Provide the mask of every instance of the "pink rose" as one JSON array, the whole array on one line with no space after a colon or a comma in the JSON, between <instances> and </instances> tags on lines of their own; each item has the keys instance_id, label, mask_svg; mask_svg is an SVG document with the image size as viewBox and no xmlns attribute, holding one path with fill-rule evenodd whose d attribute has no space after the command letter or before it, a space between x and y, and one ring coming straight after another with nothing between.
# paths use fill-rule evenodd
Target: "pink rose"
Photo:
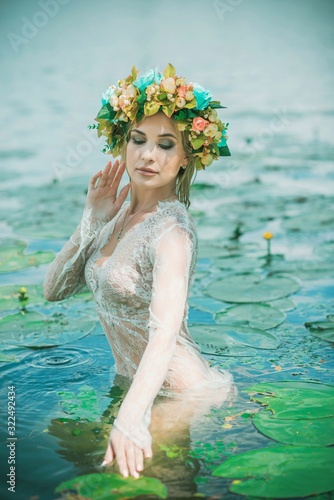
<instances>
[{"instance_id":1,"label":"pink rose","mask_svg":"<svg viewBox=\"0 0 334 500\"><path fill-rule=\"evenodd\" d=\"M185 98L187 91L187 86L186 86L182 85L184 86L179 86L177 89L178 97Z\"/></svg>"},{"instance_id":2,"label":"pink rose","mask_svg":"<svg viewBox=\"0 0 334 500\"><path fill-rule=\"evenodd\" d=\"M203 131L209 123L210 122L200 117L197 117L193 119L192 126L192 130L197 131Z\"/></svg>"}]
</instances>

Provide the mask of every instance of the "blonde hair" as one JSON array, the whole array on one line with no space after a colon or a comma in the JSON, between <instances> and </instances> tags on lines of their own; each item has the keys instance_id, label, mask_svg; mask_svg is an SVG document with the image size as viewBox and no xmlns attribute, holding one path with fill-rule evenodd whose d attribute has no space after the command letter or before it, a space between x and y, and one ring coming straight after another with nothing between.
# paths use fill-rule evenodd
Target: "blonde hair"
<instances>
[{"instance_id":1,"label":"blonde hair","mask_svg":"<svg viewBox=\"0 0 334 500\"><path fill-rule=\"evenodd\" d=\"M188 209L191 203L190 198L190 192L191 186L195 180L196 176L193 178L194 173L197 173L195 166L196 157L193 156L192 147L185 131L180 132L183 148L188 162L185 169L180 166L179 172L176 177L176 182L174 191L180 202L184 203ZM134 126L139 124L141 122L129 122L122 145L121 152L122 159L125 159L126 155L126 147L129 140L131 131ZM174 119L170 118L174 125L177 131L177 126Z\"/></svg>"}]
</instances>

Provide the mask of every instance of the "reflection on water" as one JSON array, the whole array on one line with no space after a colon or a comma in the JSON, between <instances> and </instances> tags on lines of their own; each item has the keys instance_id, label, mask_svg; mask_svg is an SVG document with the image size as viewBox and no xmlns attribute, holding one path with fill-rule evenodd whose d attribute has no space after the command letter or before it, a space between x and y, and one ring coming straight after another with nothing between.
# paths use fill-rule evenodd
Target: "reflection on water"
<instances>
[{"instance_id":1,"label":"reflection on water","mask_svg":"<svg viewBox=\"0 0 334 500\"><path fill-rule=\"evenodd\" d=\"M167 408L170 402L161 401L166 398L160 397L152 409L152 423L150 427L153 440L153 458L145 461L145 476L158 478L166 485L171 498L191 498L196 491L195 477L200 468L198 460L192 459L186 462L183 456L171 459L165 453L162 448L175 446L179 450L190 450L191 446L189 422L186 418L186 411L179 411L180 422L178 427L174 424L167 428L168 421L175 418L175 410L180 409L180 401L176 402L174 413L169 411L173 408ZM48 429L49 433L58 438L59 448L56 452L68 461L80 466L81 471L86 474L100 470L99 466L104 455L107 441L111 428L111 424L117 415L118 409L129 387L127 380L120 376L116 376L109 395L114 395L112 402L103 413L103 423L93 422L80 422L69 419L52 419ZM109 473L119 473L118 465L114 460L111 465L104 469Z\"/></svg>"},{"instance_id":2,"label":"reflection on water","mask_svg":"<svg viewBox=\"0 0 334 500\"><path fill-rule=\"evenodd\" d=\"M38 17L40 1L4 2L0 23L4 37L0 56L3 69L0 80L1 110L4 121L0 143L0 230L3 237L27 241L29 251L59 250L75 228L82 212L88 180L109 159L100 152L103 145L88 128L99 108L101 92L119 78L128 74L133 63L143 71L157 65L162 70L170 61L180 73L210 89L227 108L219 113L229 123L231 157L197 174L190 207L196 219L201 247L189 321L193 323L212 323L212 315L222 304L204 295L211 281L239 272L285 273L301 280L301 289L290 297L294 302L275 304L287 314L283 323L269 330L283 341L277 349L269 350L235 346L240 355L206 356L211 362L233 373L240 394L237 399L201 411L198 419L185 414L189 408L156 398L152 426L154 456L141 475L156 477L167 485L170 498L191 498L197 491L208 498L236 499L228 490L229 480L211 476L211 471L230 455L273 444L253 427L251 419L238 416L258 408L242 390L257 381L302 380L332 381L334 364L331 344L311 335L304 327L304 322L322 320L333 310L333 151L333 4L330 0L297 2L252 0L247 2L203 2L199 0L166 3L147 0L145 4L132 0L124 4L111 0L53 3L57 12ZM105 336L94 332L72 344L50 349L34 350L4 346L3 354L16 357L16 361L1 362L2 402L7 400L7 385L16 385L17 433L17 499L55 500L54 488L63 481L98 470L112 423L127 389L125 380L115 375L112 355ZM3 285L42 284L47 265L2 275ZM262 231L273 231L272 256L263 267L265 250ZM167 414L175 419L180 431L169 432ZM1 481L1 498L8 498L5 482ZM81 309L95 315L85 301ZM118 472L115 463L107 470Z\"/></svg>"}]
</instances>

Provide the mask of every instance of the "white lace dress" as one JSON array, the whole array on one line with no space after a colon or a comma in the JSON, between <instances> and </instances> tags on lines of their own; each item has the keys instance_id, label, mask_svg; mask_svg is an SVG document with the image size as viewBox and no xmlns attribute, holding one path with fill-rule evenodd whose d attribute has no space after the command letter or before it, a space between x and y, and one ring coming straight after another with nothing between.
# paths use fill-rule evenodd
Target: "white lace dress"
<instances>
[{"instance_id":1,"label":"white lace dress","mask_svg":"<svg viewBox=\"0 0 334 500\"><path fill-rule=\"evenodd\" d=\"M62 300L71 296L87 285L94 295L100 320L110 345L115 361L116 372L130 379L131 385L121 405L114 425L141 448L153 442L149 430L152 406L156 396L179 397L184 401L195 397L201 400L216 400L224 401L234 385L232 375L225 370L211 366L201 355L199 347L192 338L187 327L189 291L194 279L197 260L198 240L194 220L185 205L177 200L159 202L154 210L123 234L111 256L103 260L103 249L110 239L117 220L129 206L130 201L124 202L116 217L109 221L93 219L91 208L86 204L80 224L49 267L43 285L46 298L53 301Z\"/></svg>"}]
</instances>

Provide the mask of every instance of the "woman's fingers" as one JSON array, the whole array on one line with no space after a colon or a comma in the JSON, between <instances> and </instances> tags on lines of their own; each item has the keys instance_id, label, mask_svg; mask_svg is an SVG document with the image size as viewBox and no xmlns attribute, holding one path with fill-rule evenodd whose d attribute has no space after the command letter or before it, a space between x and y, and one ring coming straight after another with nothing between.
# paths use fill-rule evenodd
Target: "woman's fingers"
<instances>
[{"instance_id":1,"label":"woman's fingers","mask_svg":"<svg viewBox=\"0 0 334 500\"><path fill-rule=\"evenodd\" d=\"M143 451L140 447L139 449L136 445L135 450L135 451L136 471L143 471L144 468L143 463Z\"/></svg>"},{"instance_id":2,"label":"woman's fingers","mask_svg":"<svg viewBox=\"0 0 334 500\"><path fill-rule=\"evenodd\" d=\"M144 454L145 458L152 458L153 454L151 446L148 446L144 448Z\"/></svg>"},{"instance_id":3,"label":"woman's fingers","mask_svg":"<svg viewBox=\"0 0 334 500\"><path fill-rule=\"evenodd\" d=\"M122 176L124 172L125 162L120 163L117 159L113 165L111 161L107 163L103 171L102 170L95 174L91 180L92 187L95 187L95 182L99 177L99 181L97 187L103 188L108 187L112 187L117 190L119 184Z\"/></svg>"},{"instance_id":4,"label":"woman's fingers","mask_svg":"<svg viewBox=\"0 0 334 500\"><path fill-rule=\"evenodd\" d=\"M139 478L139 474L136 470L136 453L135 448L137 448L138 447L131 442L133 441L128 440L126 446L125 450L127 461L127 466L129 470L131 475L136 478Z\"/></svg>"},{"instance_id":5,"label":"woman's fingers","mask_svg":"<svg viewBox=\"0 0 334 500\"><path fill-rule=\"evenodd\" d=\"M110 170L112 167L112 163L110 162L112 161L108 162L104 169L98 185L100 187L105 187L107 183Z\"/></svg>"},{"instance_id":6,"label":"woman's fingers","mask_svg":"<svg viewBox=\"0 0 334 500\"><path fill-rule=\"evenodd\" d=\"M116 202L115 200L116 209L118 209L123 205L124 201L126 198L128 193L131 186L131 184L129 183L123 187L118 196Z\"/></svg>"},{"instance_id":7,"label":"woman's fingers","mask_svg":"<svg viewBox=\"0 0 334 500\"><path fill-rule=\"evenodd\" d=\"M129 474L128 469L125 451L125 446L119 446L116 452L116 456L118 465L120 472L124 477L128 477Z\"/></svg>"},{"instance_id":8,"label":"woman's fingers","mask_svg":"<svg viewBox=\"0 0 334 500\"><path fill-rule=\"evenodd\" d=\"M125 169L125 162L121 162L123 163L119 164L118 168L114 170L114 168L110 170L108 182L110 187L114 189L116 195L116 193L119 185ZM114 167L115 167L116 163L115 163Z\"/></svg>"},{"instance_id":9,"label":"woman's fingers","mask_svg":"<svg viewBox=\"0 0 334 500\"><path fill-rule=\"evenodd\" d=\"M128 477L130 473L135 478L139 478L140 474L137 472L144 470L143 457L143 452L146 458L151 458L153 454L150 446L143 449L134 444L131 439L127 438L123 435L119 435L117 428L111 430L108 447L103 461L101 465L108 463L116 456L118 467L120 472L124 477Z\"/></svg>"},{"instance_id":10,"label":"woman's fingers","mask_svg":"<svg viewBox=\"0 0 334 500\"><path fill-rule=\"evenodd\" d=\"M90 187L95 188L95 184L97 179L102 175L102 170L101 170L95 174L90 180Z\"/></svg>"},{"instance_id":11,"label":"woman's fingers","mask_svg":"<svg viewBox=\"0 0 334 500\"><path fill-rule=\"evenodd\" d=\"M102 466L112 462L114 458L114 453L113 453L110 441L109 440L107 450L105 454L104 458L101 465L103 465Z\"/></svg>"}]
</instances>

